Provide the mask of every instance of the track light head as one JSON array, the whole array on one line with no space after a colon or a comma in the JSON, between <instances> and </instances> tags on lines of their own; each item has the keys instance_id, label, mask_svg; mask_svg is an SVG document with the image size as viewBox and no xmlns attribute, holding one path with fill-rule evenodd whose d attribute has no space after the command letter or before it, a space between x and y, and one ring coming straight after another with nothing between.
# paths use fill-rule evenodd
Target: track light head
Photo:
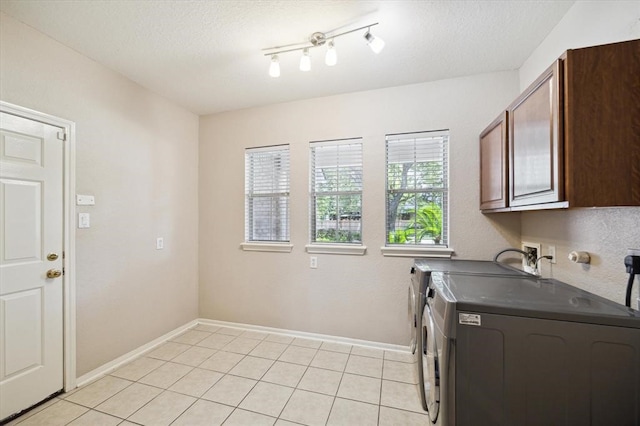
<instances>
[{"instance_id":1,"label":"track light head","mask_svg":"<svg viewBox=\"0 0 640 426\"><path fill-rule=\"evenodd\" d=\"M328 43L328 49L326 53L325 60L326 65L328 66L332 66L336 65L337 61L337 55L336 50L334 46L334 42L335 41L331 40Z\"/></svg>"},{"instance_id":2,"label":"track light head","mask_svg":"<svg viewBox=\"0 0 640 426\"><path fill-rule=\"evenodd\" d=\"M274 78L276 78L280 76L280 68L278 55L272 55L271 57L271 61L269 69L269 75Z\"/></svg>"},{"instance_id":3,"label":"track light head","mask_svg":"<svg viewBox=\"0 0 640 426\"><path fill-rule=\"evenodd\" d=\"M379 54L383 49L385 45L385 42L381 39L379 37L375 37L368 29L364 36L369 46L374 53Z\"/></svg>"},{"instance_id":4,"label":"track light head","mask_svg":"<svg viewBox=\"0 0 640 426\"><path fill-rule=\"evenodd\" d=\"M311 64L309 52L308 48L303 49L303 54L300 61L300 70L303 71L310 71L311 67Z\"/></svg>"}]
</instances>

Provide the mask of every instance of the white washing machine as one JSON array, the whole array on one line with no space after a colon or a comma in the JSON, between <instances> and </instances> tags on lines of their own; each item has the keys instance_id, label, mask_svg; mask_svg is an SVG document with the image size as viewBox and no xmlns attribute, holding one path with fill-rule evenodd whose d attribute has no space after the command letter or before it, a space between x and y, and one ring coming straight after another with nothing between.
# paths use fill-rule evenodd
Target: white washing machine
<instances>
[{"instance_id":1,"label":"white washing machine","mask_svg":"<svg viewBox=\"0 0 640 426\"><path fill-rule=\"evenodd\" d=\"M429 391L424 389L430 385L424 381L424 359L426 358L428 349L425 345L424 330L422 322L429 290L430 275L434 272L443 272L465 275L511 276L519 277L532 275L506 265L494 262L472 260L416 259L411 270L411 278L408 297L408 319L410 330L410 347L414 357L415 373L418 379L419 391L421 403L425 411L429 411Z\"/></svg>"}]
</instances>

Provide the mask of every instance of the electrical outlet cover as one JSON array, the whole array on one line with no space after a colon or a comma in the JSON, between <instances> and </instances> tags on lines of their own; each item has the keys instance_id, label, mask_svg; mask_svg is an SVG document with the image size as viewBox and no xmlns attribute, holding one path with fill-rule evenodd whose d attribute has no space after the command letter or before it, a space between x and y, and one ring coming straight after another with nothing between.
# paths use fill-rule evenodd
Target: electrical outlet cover
<instances>
[{"instance_id":1,"label":"electrical outlet cover","mask_svg":"<svg viewBox=\"0 0 640 426\"><path fill-rule=\"evenodd\" d=\"M524 271L532 274L536 274L536 259L541 256L541 243L525 242L523 241L521 244L521 250L532 253L529 257L523 256L522 264Z\"/></svg>"}]
</instances>

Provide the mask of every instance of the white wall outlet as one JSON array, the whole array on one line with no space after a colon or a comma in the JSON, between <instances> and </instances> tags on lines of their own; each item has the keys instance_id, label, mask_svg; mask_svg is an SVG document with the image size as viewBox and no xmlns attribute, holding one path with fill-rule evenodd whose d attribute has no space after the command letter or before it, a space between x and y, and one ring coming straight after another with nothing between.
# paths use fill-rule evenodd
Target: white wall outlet
<instances>
[{"instance_id":1,"label":"white wall outlet","mask_svg":"<svg viewBox=\"0 0 640 426\"><path fill-rule=\"evenodd\" d=\"M82 229L85 228L90 228L90 214L88 213L78 213L78 228Z\"/></svg>"},{"instance_id":2,"label":"white wall outlet","mask_svg":"<svg viewBox=\"0 0 640 426\"><path fill-rule=\"evenodd\" d=\"M536 270L536 260L540 257L541 253L541 243L522 242L522 250L528 253L528 255L523 257L522 265L524 271L532 274L537 274L539 271Z\"/></svg>"},{"instance_id":3,"label":"white wall outlet","mask_svg":"<svg viewBox=\"0 0 640 426\"><path fill-rule=\"evenodd\" d=\"M158 237L156 240L156 248L157 250L161 250L164 249L164 241L162 237Z\"/></svg>"},{"instance_id":4,"label":"white wall outlet","mask_svg":"<svg viewBox=\"0 0 640 426\"><path fill-rule=\"evenodd\" d=\"M552 256L552 258L550 261L551 264L556 264L556 247L552 245L549 245L547 250L547 254L550 256Z\"/></svg>"},{"instance_id":5,"label":"white wall outlet","mask_svg":"<svg viewBox=\"0 0 640 426\"><path fill-rule=\"evenodd\" d=\"M310 268L316 269L318 266L317 261L317 257L315 256L311 256L310 259Z\"/></svg>"}]
</instances>

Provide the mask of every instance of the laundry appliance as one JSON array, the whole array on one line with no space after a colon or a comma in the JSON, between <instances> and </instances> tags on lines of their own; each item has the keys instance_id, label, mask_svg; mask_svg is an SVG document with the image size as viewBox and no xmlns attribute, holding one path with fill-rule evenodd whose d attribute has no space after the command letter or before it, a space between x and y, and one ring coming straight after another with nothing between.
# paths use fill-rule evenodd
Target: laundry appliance
<instances>
[{"instance_id":1,"label":"laundry appliance","mask_svg":"<svg viewBox=\"0 0 640 426\"><path fill-rule=\"evenodd\" d=\"M410 348L414 356L415 373L417 377L420 399L423 409L427 411L427 401L424 391L424 384L422 370L423 350L423 336L421 332L421 322L426 304L428 286L432 272L445 272L454 274L471 275L506 276L531 276L530 274L501 263L495 262L472 260L459 260L431 259L427 260L416 260L410 272L411 276L408 300L408 320L410 328Z\"/></svg>"},{"instance_id":2,"label":"laundry appliance","mask_svg":"<svg viewBox=\"0 0 640 426\"><path fill-rule=\"evenodd\" d=\"M471 273L432 271L429 275L421 324L419 352L422 358L422 386L430 419L433 424L444 426L491 425L640 425L640 312L631 309L559 281L524 275L475 275ZM421 264L419 270L434 269L429 265Z\"/></svg>"}]
</instances>

